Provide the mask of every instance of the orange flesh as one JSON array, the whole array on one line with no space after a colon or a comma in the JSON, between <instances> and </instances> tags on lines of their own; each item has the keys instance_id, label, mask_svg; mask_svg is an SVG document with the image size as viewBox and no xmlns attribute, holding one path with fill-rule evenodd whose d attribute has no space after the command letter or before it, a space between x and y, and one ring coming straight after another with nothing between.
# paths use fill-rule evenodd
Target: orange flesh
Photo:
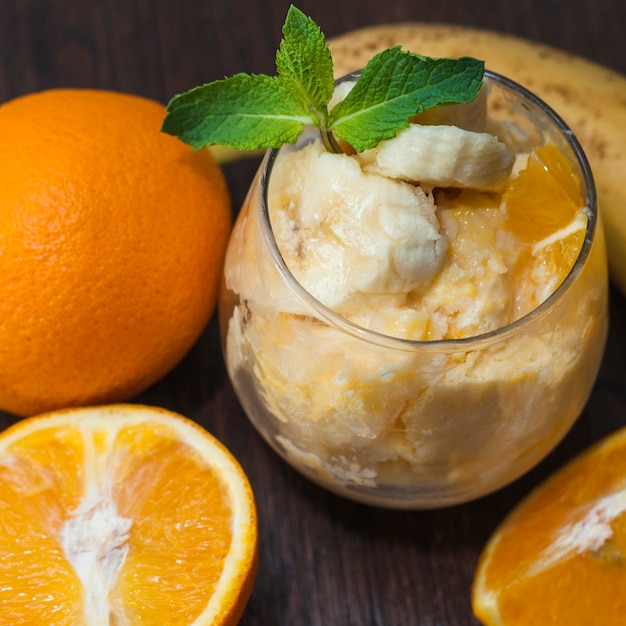
<instances>
[{"instance_id":1,"label":"orange flesh","mask_svg":"<svg viewBox=\"0 0 626 626\"><path fill-rule=\"evenodd\" d=\"M539 242L570 223L580 209L581 201L579 179L574 173L568 160L562 152L551 143L532 151L526 167L508 187L503 198L505 210L505 227L514 233L522 242L529 243Z\"/></svg>"},{"instance_id":2,"label":"orange flesh","mask_svg":"<svg viewBox=\"0 0 626 626\"><path fill-rule=\"evenodd\" d=\"M10 455L0 462L0 605L7 624L48 623L52 615L57 626L83 623L83 591L81 582L64 554L60 539L64 523L73 516L85 494L86 474L95 471L101 475L103 492L110 486L117 515L132 520L128 555L111 592L112 624L116 623L115 612L118 606L134 624L190 624L207 605L222 572L223 559L230 549L232 513L226 490L213 470L204 463L197 452L173 437L173 433L159 424L148 430L145 424L140 428L129 427L118 432L107 461L114 470L112 474L104 467L90 468L83 463L84 442L76 429L56 429L32 433L7 450ZM95 445L103 450L109 445L104 431Z\"/></svg>"},{"instance_id":3,"label":"orange flesh","mask_svg":"<svg viewBox=\"0 0 626 626\"><path fill-rule=\"evenodd\" d=\"M587 626L591 624L614 626L623 624L626 613L626 474L626 430L607 440L606 444L585 454L541 486L508 518L494 535L481 560L474 599L475 611L484 624L504 624L508 626L563 624L570 626ZM497 618L485 604L485 590L497 597ZM600 505L609 499L620 501L616 514L606 513ZM569 547L559 552L563 542Z\"/></svg>"}]
</instances>

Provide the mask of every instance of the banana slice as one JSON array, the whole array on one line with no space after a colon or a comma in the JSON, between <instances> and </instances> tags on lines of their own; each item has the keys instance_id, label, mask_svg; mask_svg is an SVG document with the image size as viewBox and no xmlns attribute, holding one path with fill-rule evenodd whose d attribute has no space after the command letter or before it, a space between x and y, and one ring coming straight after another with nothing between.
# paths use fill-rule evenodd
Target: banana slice
<instances>
[{"instance_id":1,"label":"banana slice","mask_svg":"<svg viewBox=\"0 0 626 626\"><path fill-rule=\"evenodd\" d=\"M479 133L448 125L425 125L413 124L398 133L394 138L383 142L373 149L361 153L358 158L364 171L417 184L424 188L447 187L471 188L481 190L493 190L499 188L510 174L515 160L515 155L507 146L491 134Z\"/></svg>"},{"instance_id":2,"label":"banana slice","mask_svg":"<svg viewBox=\"0 0 626 626\"><path fill-rule=\"evenodd\" d=\"M403 300L406 293L431 281L446 260L448 243L436 217L433 197L419 188L402 181L364 173L355 159L346 155L327 153L319 141L276 160L269 192L269 202L272 225L287 265L304 287L319 300L336 311L345 314L361 307L364 297L385 299L387 306L394 295Z\"/></svg>"}]
</instances>

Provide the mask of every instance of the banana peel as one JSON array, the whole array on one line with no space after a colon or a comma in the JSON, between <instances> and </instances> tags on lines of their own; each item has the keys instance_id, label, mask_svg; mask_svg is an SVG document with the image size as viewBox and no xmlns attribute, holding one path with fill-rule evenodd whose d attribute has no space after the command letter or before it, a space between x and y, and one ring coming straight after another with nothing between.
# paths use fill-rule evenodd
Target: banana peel
<instances>
[{"instance_id":1,"label":"banana peel","mask_svg":"<svg viewBox=\"0 0 626 626\"><path fill-rule=\"evenodd\" d=\"M570 127L582 145L592 168L605 230L610 277L615 285L626 296L626 76L589 60L549 46L514 36L465 26L430 23L400 23L367 27L341 35L328 41L333 58L336 78L363 67L373 55L391 46L400 45L413 52L434 57L472 56L484 60L488 69L506 76L528 88L553 108Z\"/></svg>"},{"instance_id":2,"label":"banana peel","mask_svg":"<svg viewBox=\"0 0 626 626\"><path fill-rule=\"evenodd\" d=\"M234 162L249 158L260 158L265 152L261 150L243 150L221 145L212 145L207 148L217 163L221 166Z\"/></svg>"}]
</instances>

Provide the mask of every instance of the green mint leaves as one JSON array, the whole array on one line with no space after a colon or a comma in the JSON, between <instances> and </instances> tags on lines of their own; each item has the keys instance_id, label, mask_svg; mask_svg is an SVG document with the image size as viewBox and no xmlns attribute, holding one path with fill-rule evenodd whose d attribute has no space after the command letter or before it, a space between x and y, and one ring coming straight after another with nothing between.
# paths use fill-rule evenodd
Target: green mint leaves
<instances>
[{"instance_id":1,"label":"green mint leaves","mask_svg":"<svg viewBox=\"0 0 626 626\"><path fill-rule=\"evenodd\" d=\"M220 144L246 150L270 147L278 147L284 143L294 143L300 135L305 124L312 123L308 105L296 99L288 86L277 77L238 74L232 77L195 88L172 99L167 108L167 114L162 127L163 132L176 136L196 149L207 145Z\"/></svg>"},{"instance_id":2,"label":"green mint leaves","mask_svg":"<svg viewBox=\"0 0 626 626\"><path fill-rule=\"evenodd\" d=\"M475 98L482 84L484 69L483 62L467 57L456 59L434 59L402 51L399 46L387 49L375 56L363 70L357 83L344 100L332 109L328 126L336 136L348 142L359 152L376 146L380 141L391 138L402 128L408 126L409 120L418 113L435 106L469 102Z\"/></svg>"},{"instance_id":3,"label":"green mint leaves","mask_svg":"<svg viewBox=\"0 0 626 626\"><path fill-rule=\"evenodd\" d=\"M162 128L163 132L176 136L196 149L209 145L218 144L246 150L277 148L286 143L295 143L307 124L319 128L328 150L339 151L336 138L347 142L358 152L374 147L383 140L393 137L417 113L435 106L468 102L475 98L482 84L485 63L469 57L454 59L434 59L404 51L398 46L387 49L372 58L345 99L329 112L328 107L334 91L333 62L324 36L314 21L292 5L283 27L283 38L276 56L277 76L239 74L201 86L176 96L169 102Z\"/></svg>"},{"instance_id":4,"label":"green mint leaves","mask_svg":"<svg viewBox=\"0 0 626 626\"><path fill-rule=\"evenodd\" d=\"M312 109L314 115L319 116L327 114L327 106L332 96L334 88L333 62L323 34L313 20L307 17L293 6L289 9L283 29L283 40L276 55L276 66L279 77L288 87L295 97Z\"/></svg>"}]
</instances>

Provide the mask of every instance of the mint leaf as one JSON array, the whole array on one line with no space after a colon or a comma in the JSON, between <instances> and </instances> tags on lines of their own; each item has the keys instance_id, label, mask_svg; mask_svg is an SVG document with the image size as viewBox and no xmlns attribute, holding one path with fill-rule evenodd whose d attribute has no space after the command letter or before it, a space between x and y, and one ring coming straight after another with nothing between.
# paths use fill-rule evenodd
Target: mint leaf
<instances>
[{"instance_id":1,"label":"mint leaf","mask_svg":"<svg viewBox=\"0 0 626 626\"><path fill-rule=\"evenodd\" d=\"M308 103L321 117L325 118L327 114L327 107L334 89L334 79L332 58L324 36L317 24L293 5L289 9L283 29L284 38L276 55L276 66L278 73L296 98Z\"/></svg>"},{"instance_id":2,"label":"mint leaf","mask_svg":"<svg viewBox=\"0 0 626 626\"><path fill-rule=\"evenodd\" d=\"M457 59L436 59L402 51L398 46L379 53L364 68L358 81L348 96L329 113L328 108L334 89L332 58L323 34L313 20L291 5L283 29L283 38L276 56L277 77L240 74L198 87L171 99L161 130L176 136L196 149L209 145L219 144L245 150L277 148L286 143L295 143L307 124L318 127L324 144L329 151L342 151L335 138L342 139L359 152L374 147L383 140L391 138L416 114L434 106L472 101L482 85L484 62L468 57Z\"/></svg>"},{"instance_id":3,"label":"mint leaf","mask_svg":"<svg viewBox=\"0 0 626 626\"><path fill-rule=\"evenodd\" d=\"M302 132L304 125L318 122L311 113L307 102L298 99L284 81L275 76L238 74L232 77L200 86L172 98L167 107L167 112L161 131L176 136L196 149L213 144L221 144L244 150L253 150L271 147L277 148L286 143L294 143Z\"/></svg>"},{"instance_id":4,"label":"mint leaf","mask_svg":"<svg viewBox=\"0 0 626 626\"><path fill-rule=\"evenodd\" d=\"M482 84L484 69L484 62L468 57L453 59L435 59L403 51L397 45L374 56L363 70L358 81L345 99L330 112L329 129L338 137L348 142L359 152L374 147L383 140L392 138L402 128L406 127L412 116L434 106L469 102L475 98Z\"/></svg>"}]
</instances>

